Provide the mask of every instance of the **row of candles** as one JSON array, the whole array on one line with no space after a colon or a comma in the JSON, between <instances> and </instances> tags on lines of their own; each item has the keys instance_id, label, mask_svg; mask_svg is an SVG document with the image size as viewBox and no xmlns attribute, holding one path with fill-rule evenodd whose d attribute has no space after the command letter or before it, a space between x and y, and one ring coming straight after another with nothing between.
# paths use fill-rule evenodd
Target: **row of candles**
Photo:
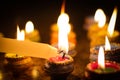
<instances>
[{"instance_id":1,"label":"row of candles","mask_svg":"<svg viewBox=\"0 0 120 80\"><path fill-rule=\"evenodd\" d=\"M119 52L116 53L116 52L120 47L114 42L118 42L116 40L118 39L120 35L119 36L119 32L114 30L115 28L115 24L117 16L117 7L115 7L113 11L113 13L110 20L109 24L107 23L106 22L106 17L103 10L102 9L98 9L95 14L94 19L97 23L92 23L94 24L90 26L88 30L88 35L87 35L90 40L90 63L87 65L85 73L85 77L89 80L104 80L113 79L118 80L119 78L120 70L120 66L118 62L119 58L120 57L116 57ZM111 43L109 42L114 43L114 45L110 44ZM112 56L113 58L112 60L111 58ZM115 56L111 55L114 54ZM115 58L116 58L118 59L113 59ZM109 41L110 39L110 42Z\"/></svg>"},{"instance_id":2,"label":"row of candles","mask_svg":"<svg viewBox=\"0 0 120 80\"><path fill-rule=\"evenodd\" d=\"M57 47L62 56L61 55L62 59L62 63L65 59L66 61L66 55L70 53L69 52L71 45L70 43L74 44L74 48L76 44L76 36L74 32L71 33L69 21L69 17L67 13L65 13L65 1L62 6L61 13L58 19L57 26L56 26L53 28L51 29L53 30L52 33L51 38L56 38L51 40L51 46L52 44L55 48L55 45L57 45ZM113 75L114 78L115 76L120 74L118 74L120 71L120 65L113 61L105 61L104 50L103 45L101 46L99 46L99 50L100 51L96 50L98 53L98 61L96 60L89 63L86 68L87 68L86 71L85 76L89 78L93 77L97 79L98 78L103 77L103 79L107 77L109 77L109 75ZM109 37L107 38L106 36L106 44L108 44L109 45L109 49L106 50L109 51L113 51L110 49L110 45L109 43L108 38L112 38L118 37L119 35L119 34L116 30L116 34L114 31L115 23L117 15L117 8L115 8L112 15L109 25L106 26L105 21L106 21L105 18L104 12L99 9L96 13L95 16L95 20L99 21L97 22L99 23L95 24L95 28L93 25L88 31L88 36L92 43L93 37L98 39L97 40L100 42L99 39L104 39L106 35L107 36ZM37 42L40 41L40 36L38 30L34 30L33 23L30 21L28 21L26 25L26 27L25 34L24 33L24 30L20 31L19 27L17 27L17 40L24 40L24 35L25 35L25 39L25 40L29 40ZM101 32L103 34L96 34L97 32ZM105 51L106 49L106 45L105 46ZM95 43L95 45L99 45L97 44ZM57 35L54 37L52 36ZM106 30L107 28L108 32ZM57 61L61 61L61 60L59 60ZM100 15L102 14L103 16ZM63 51L62 53L60 52ZM72 39L71 37L72 35ZM68 38L69 36L69 40ZM92 47L94 47L93 45ZM60 57L59 59L61 59ZM55 58L54 60L56 60ZM57 27L57 30L56 28Z\"/></svg>"},{"instance_id":3,"label":"row of candles","mask_svg":"<svg viewBox=\"0 0 120 80\"><path fill-rule=\"evenodd\" d=\"M113 54L115 53L118 48L120 48L118 45L111 45L109 42L109 38L111 42L112 40L117 38L118 36L119 38L119 33L118 31L114 31L115 27L115 24L117 16L117 9L116 6L113 12L112 17L111 17L109 25L107 24L106 23L106 17L102 9L98 9L95 14L95 19L97 22L88 29L88 37L92 43L93 40L100 42L98 45L98 43L94 43L94 45L90 45L92 50L92 48L94 48L94 52L93 53L95 52L97 55L97 56L96 60L92 61L87 65L85 73L85 77L89 80L89 79L91 80L95 80L100 78L100 80L103 79L105 80L110 79L118 79L119 77L120 71L120 67L119 63L118 63L115 61L110 59L106 59L106 58L105 54L113 52ZM67 51L64 53L68 53L68 48L69 47L65 45L63 44L67 44L69 43L65 40L67 36L65 34L67 34L67 32L65 33L65 28L66 24L63 25L64 22L69 22L64 20L66 20L68 19L64 16L65 19L61 21L64 21L62 22L57 26L61 25L59 29L59 35L61 35L60 38L63 39L59 42L62 42L59 44L63 46L62 47L60 46L59 45L59 49L64 50L65 50ZM100 39L104 40L101 43ZM95 57L91 57L92 54L90 54L90 57L93 58ZM61 38L61 36L62 36L64 35L64 37ZM115 56L113 56L110 54L113 58ZM62 14L61 16L58 18L61 18ZM65 48L65 46L67 47L66 49ZM62 28L63 26L64 28ZM97 46L97 50L96 48ZM105 52L104 50L105 48ZM110 57L109 55L108 57ZM58 20L59 22L59 19Z\"/></svg>"}]
</instances>

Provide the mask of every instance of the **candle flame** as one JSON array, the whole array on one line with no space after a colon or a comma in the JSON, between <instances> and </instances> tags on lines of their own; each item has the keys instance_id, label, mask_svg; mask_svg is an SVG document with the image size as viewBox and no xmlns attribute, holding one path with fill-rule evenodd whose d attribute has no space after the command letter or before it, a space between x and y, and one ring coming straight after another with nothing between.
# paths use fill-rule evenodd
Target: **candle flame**
<instances>
[{"instance_id":1,"label":"candle flame","mask_svg":"<svg viewBox=\"0 0 120 80\"><path fill-rule=\"evenodd\" d=\"M60 50L64 50L67 54L68 52L68 35L69 29L68 31L69 27L68 29L69 25L69 17L66 13L62 13L58 18L58 21L57 22L59 31L58 38L58 47Z\"/></svg>"},{"instance_id":2,"label":"candle flame","mask_svg":"<svg viewBox=\"0 0 120 80\"><path fill-rule=\"evenodd\" d=\"M25 38L24 30L20 31L19 26L17 26L17 40L24 40Z\"/></svg>"},{"instance_id":3,"label":"candle flame","mask_svg":"<svg viewBox=\"0 0 120 80\"><path fill-rule=\"evenodd\" d=\"M108 27L108 32L110 36L112 36L114 32L115 24L117 16L117 8L115 7L110 20Z\"/></svg>"},{"instance_id":4,"label":"candle flame","mask_svg":"<svg viewBox=\"0 0 120 80\"><path fill-rule=\"evenodd\" d=\"M32 22L33 21L29 21L26 23L25 30L27 33L30 33L34 31L34 26Z\"/></svg>"},{"instance_id":5,"label":"candle flame","mask_svg":"<svg viewBox=\"0 0 120 80\"><path fill-rule=\"evenodd\" d=\"M97 23L98 21L98 27L101 28L105 25L106 21L106 17L103 10L101 9L97 9L97 11L95 13L94 19Z\"/></svg>"},{"instance_id":6,"label":"candle flame","mask_svg":"<svg viewBox=\"0 0 120 80\"><path fill-rule=\"evenodd\" d=\"M105 62L104 51L103 47L101 47L99 48L98 59L98 64L100 68L105 69Z\"/></svg>"},{"instance_id":7,"label":"candle flame","mask_svg":"<svg viewBox=\"0 0 120 80\"><path fill-rule=\"evenodd\" d=\"M61 14L65 12L65 0L63 0L62 6L61 9Z\"/></svg>"},{"instance_id":8,"label":"candle flame","mask_svg":"<svg viewBox=\"0 0 120 80\"><path fill-rule=\"evenodd\" d=\"M107 35L105 38L105 48L106 52L107 50L111 50L110 42L109 41Z\"/></svg>"}]
</instances>

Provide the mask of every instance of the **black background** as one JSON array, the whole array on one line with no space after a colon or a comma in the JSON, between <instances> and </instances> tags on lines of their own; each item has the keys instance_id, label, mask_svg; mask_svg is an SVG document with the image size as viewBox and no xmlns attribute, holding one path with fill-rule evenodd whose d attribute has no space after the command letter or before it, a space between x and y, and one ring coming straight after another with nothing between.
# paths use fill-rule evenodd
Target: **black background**
<instances>
[{"instance_id":1,"label":"black background","mask_svg":"<svg viewBox=\"0 0 120 80\"><path fill-rule=\"evenodd\" d=\"M42 37L42 42L49 43L49 39L50 39L49 35L50 31L50 27L52 24L57 22L58 17L60 13L61 7L63 0L38 0L40 1L32 0L34 1L26 0L18 0L14 1L12 0L6 1L8 0L2 0L4 1L0 1L0 32L2 32L3 33L5 37L14 38L16 37L16 28L17 24L19 25L20 29L24 29L27 21L30 20L34 23L35 28L39 30L40 31L41 39ZM74 27L74 31L75 31L77 35L77 39L81 38L82 33L83 29L84 19L85 17L90 15L94 15L95 11L99 8L103 9L105 13L109 20L110 16L111 17L114 7L117 6L118 8L118 13L116 25L116 29L120 30L119 28L120 26L120 0L66 0L66 7L65 12L68 13L68 14L70 18L70 23L72 23Z\"/></svg>"}]
</instances>

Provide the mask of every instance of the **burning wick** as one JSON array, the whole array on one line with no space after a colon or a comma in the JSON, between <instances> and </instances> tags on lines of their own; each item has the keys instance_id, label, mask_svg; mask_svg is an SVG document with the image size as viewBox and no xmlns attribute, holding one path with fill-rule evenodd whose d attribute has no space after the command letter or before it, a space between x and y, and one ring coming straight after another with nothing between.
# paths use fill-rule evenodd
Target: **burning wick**
<instances>
[{"instance_id":1,"label":"burning wick","mask_svg":"<svg viewBox=\"0 0 120 80\"><path fill-rule=\"evenodd\" d=\"M61 54L63 54L62 57L63 58L64 58L66 53L65 52L64 50L59 50L61 51L57 51Z\"/></svg>"}]
</instances>

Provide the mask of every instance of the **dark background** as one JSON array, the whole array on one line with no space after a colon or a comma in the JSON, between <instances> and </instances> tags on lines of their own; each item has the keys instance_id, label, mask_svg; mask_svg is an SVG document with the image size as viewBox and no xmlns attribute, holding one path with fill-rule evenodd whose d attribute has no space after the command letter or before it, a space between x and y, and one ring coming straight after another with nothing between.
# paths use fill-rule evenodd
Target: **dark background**
<instances>
[{"instance_id":1,"label":"dark background","mask_svg":"<svg viewBox=\"0 0 120 80\"><path fill-rule=\"evenodd\" d=\"M15 1L9 0L10 1L3 0L5 1L0 1L0 32L2 32L3 33L5 37L14 38L16 38L16 28L17 24L19 25L20 29L24 29L27 21L30 20L34 23L35 28L39 30L40 31L40 35L42 40L42 42L49 43L49 39L50 39L49 35L50 31L50 27L52 24L57 22L58 17L60 13L61 7L63 0L41 0L37 1L35 0L31 1L27 0L19 0ZM118 13L116 25L116 29L120 30L120 0L66 0L66 7L65 12L68 13L68 14L70 18L70 23L72 23L74 27L74 30L77 35L77 40L81 39L82 32L84 31L83 29L84 19L85 17L90 15L94 15L95 11L99 8L101 8L103 9L105 13L109 20L110 16L111 17L114 7L117 6L118 8Z\"/></svg>"}]
</instances>

